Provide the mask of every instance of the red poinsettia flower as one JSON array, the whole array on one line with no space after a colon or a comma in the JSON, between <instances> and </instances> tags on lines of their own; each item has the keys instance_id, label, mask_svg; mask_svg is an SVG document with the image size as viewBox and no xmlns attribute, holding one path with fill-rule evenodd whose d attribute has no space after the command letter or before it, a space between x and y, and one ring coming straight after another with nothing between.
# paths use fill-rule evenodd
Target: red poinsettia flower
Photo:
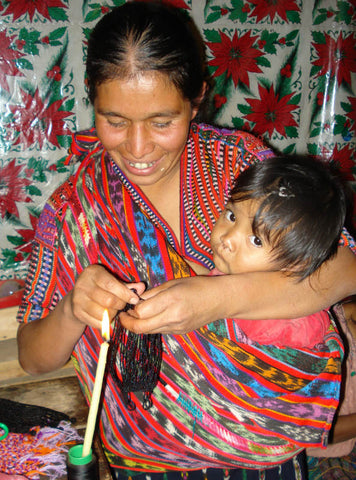
<instances>
[{"instance_id":1,"label":"red poinsettia flower","mask_svg":"<svg viewBox=\"0 0 356 480\"><path fill-rule=\"evenodd\" d=\"M15 35L7 37L6 35L6 31L2 30L0 33L0 86L9 90L9 87L6 76L23 76L22 72L17 68L16 64L16 60L24 55L24 54L10 47L16 37Z\"/></svg>"},{"instance_id":2,"label":"red poinsettia flower","mask_svg":"<svg viewBox=\"0 0 356 480\"><path fill-rule=\"evenodd\" d=\"M259 91L260 99L245 98L251 107L251 113L244 116L245 119L255 124L254 131L257 134L263 134L267 131L270 137L275 129L281 135L286 136L285 127L290 126L298 126L292 115L293 110L295 110L298 106L288 103L292 97L293 93L284 96L280 98L279 94L275 94L273 84L269 89L259 85Z\"/></svg>"},{"instance_id":3,"label":"red poinsettia flower","mask_svg":"<svg viewBox=\"0 0 356 480\"><path fill-rule=\"evenodd\" d=\"M218 67L213 76L218 76L226 73L228 77L232 77L235 87L241 82L249 86L249 72L258 73L262 72L256 62L257 58L263 55L263 52L252 46L259 37L251 37L250 31L238 38L236 30L232 40L225 34L219 30L221 43L206 42L215 58L209 61L209 65Z\"/></svg>"},{"instance_id":4,"label":"red poinsettia flower","mask_svg":"<svg viewBox=\"0 0 356 480\"><path fill-rule=\"evenodd\" d=\"M330 160L331 159L332 163L335 163L343 174L345 179L351 181L355 181L355 178L352 172L352 168L356 167L354 163L355 159L353 159L354 151L347 145L343 147L339 150L338 146L335 144Z\"/></svg>"},{"instance_id":5,"label":"red poinsettia flower","mask_svg":"<svg viewBox=\"0 0 356 480\"><path fill-rule=\"evenodd\" d=\"M15 164L15 158L3 167L0 170L0 214L3 219L6 213L8 213L18 217L19 214L16 202L21 202L26 201L27 195L25 189L26 186L30 184L30 180L20 177L20 174L23 167Z\"/></svg>"},{"instance_id":6,"label":"red poinsettia flower","mask_svg":"<svg viewBox=\"0 0 356 480\"><path fill-rule=\"evenodd\" d=\"M49 13L48 8L58 7L63 8L68 8L61 0L8 0L9 3L6 9L3 13L3 15L13 15L13 22L28 12L31 22L36 11L41 15L47 19L51 20Z\"/></svg>"},{"instance_id":7,"label":"red poinsettia flower","mask_svg":"<svg viewBox=\"0 0 356 480\"><path fill-rule=\"evenodd\" d=\"M219 94L215 94L213 99L215 108L218 109L227 102L227 100L226 96L223 96Z\"/></svg>"},{"instance_id":8,"label":"red poinsettia flower","mask_svg":"<svg viewBox=\"0 0 356 480\"><path fill-rule=\"evenodd\" d=\"M69 111L61 111L60 109L67 98L56 100L50 104L47 100L43 101L40 96L37 88L33 96L26 92L22 91L23 96L21 105L10 105L9 107L13 115L13 120L11 126L18 135L13 145L22 144L27 148L38 142L41 149L45 139L57 147L60 147L57 137L59 135L64 135L70 133L69 129L63 119L73 114Z\"/></svg>"},{"instance_id":9,"label":"red poinsettia flower","mask_svg":"<svg viewBox=\"0 0 356 480\"><path fill-rule=\"evenodd\" d=\"M356 72L356 52L354 35L350 34L344 39L341 31L338 38L336 41L327 34L325 34L325 43L313 43L319 58L312 63L315 65L321 67L318 76L322 76L328 74L332 79L335 75L339 86L344 81L349 84L351 83L351 72Z\"/></svg>"},{"instance_id":10,"label":"red poinsettia flower","mask_svg":"<svg viewBox=\"0 0 356 480\"><path fill-rule=\"evenodd\" d=\"M356 97L348 97L349 102L350 100L351 107L352 107L350 112L346 114L346 118L347 116L351 121L353 125L352 124L352 129L355 133L356 135Z\"/></svg>"},{"instance_id":11,"label":"red poinsettia flower","mask_svg":"<svg viewBox=\"0 0 356 480\"><path fill-rule=\"evenodd\" d=\"M249 0L249 3L252 3L254 6L251 16L256 16L256 21L260 21L269 15L272 23L276 14L285 21L287 21L286 11L301 11L297 5L295 0Z\"/></svg>"}]
</instances>

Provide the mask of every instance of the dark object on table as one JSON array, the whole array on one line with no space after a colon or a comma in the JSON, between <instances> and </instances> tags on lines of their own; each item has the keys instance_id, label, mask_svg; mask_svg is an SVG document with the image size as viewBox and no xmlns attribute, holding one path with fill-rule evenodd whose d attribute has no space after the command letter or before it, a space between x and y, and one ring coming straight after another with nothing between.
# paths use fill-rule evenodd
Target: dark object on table
<instances>
[{"instance_id":1,"label":"dark object on table","mask_svg":"<svg viewBox=\"0 0 356 480\"><path fill-rule=\"evenodd\" d=\"M31 433L31 429L34 427L57 427L60 422L64 420L75 424L75 418L71 418L65 414L48 408L39 406L26 404L5 399L0 399L0 421L6 425L11 433Z\"/></svg>"}]
</instances>

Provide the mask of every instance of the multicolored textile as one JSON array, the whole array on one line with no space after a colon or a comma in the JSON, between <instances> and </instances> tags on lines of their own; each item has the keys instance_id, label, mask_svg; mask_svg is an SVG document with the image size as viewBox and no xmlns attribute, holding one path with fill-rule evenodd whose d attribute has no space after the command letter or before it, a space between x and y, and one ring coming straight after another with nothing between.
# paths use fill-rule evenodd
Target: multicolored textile
<instances>
[{"instance_id":1,"label":"multicolored textile","mask_svg":"<svg viewBox=\"0 0 356 480\"><path fill-rule=\"evenodd\" d=\"M352 450L348 455L337 457L323 457L319 458L315 457L307 457L308 471L308 480L355 480L356 464L356 444Z\"/></svg>"},{"instance_id":2,"label":"multicolored textile","mask_svg":"<svg viewBox=\"0 0 356 480\"><path fill-rule=\"evenodd\" d=\"M265 470L229 469L223 469L213 468L181 472L173 471L162 473L139 473L122 471L117 469L113 471L113 478L116 480L308 480L307 464L304 450L290 460L276 467Z\"/></svg>"},{"instance_id":3,"label":"multicolored textile","mask_svg":"<svg viewBox=\"0 0 356 480\"><path fill-rule=\"evenodd\" d=\"M282 153L310 153L332 161L352 183L354 199L353 223L356 227L356 0L159 0L180 8L194 20L205 44L208 72L213 78L209 107L211 122L261 135L273 149ZM87 53L88 35L98 20L116 5L121 5L129 0L1 0L0 5L0 153L0 279L25 278L38 214L53 190L67 179L71 171L63 165L72 133L92 126L93 111L88 101L85 83L85 60Z\"/></svg>"},{"instance_id":4,"label":"multicolored textile","mask_svg":"<svg viewBox=\"0 0 356 480\"><path fill-rule=\"evenodd\" d=\"M65 477L67 470L66 466L67 458L67 453L70 447L82 440L75 428L71 426L69 422L61 421L56 428L50 427L45 427L41 428L38 426L32 428L30 433L10 433L4 440L0 441L0 480L1 480L1 472L10 475L25 475L24 479L39 480L43 475L49 480L54 480Z\"/></svg>"},{"instance_id":5,"label":"multicolored textile","mask_svg":"<svg viewBox=\"0 0 356 480\"><path fill-rule=\"evenodd\" d=\"M135 411L128 411L117 387L108 375L100 422L100 436L111 466L140 471L191 470L205 468L268 467L285 462L306 447L324 445L338 403L342 346L339 336L331 329L322 348L317 351L275 348L271 346L249 345L235 341L232 319L222 319L186 335L163 335L164 348L160 380L152 395L153 405L148 411L142 408L140 394L131 396L137 405ZM131 184L103 149L93 130L76 136L71 159L82 161L76 175L55 192L41 215L36 236L24 303L20 309L19 320L29 322L47 314L72 287L78 274L89 264L100 262L124 281L145 281L149 288L171 279L194 275L185 258L213 269L212 254L209 242L211 229L228 198L233 181L247 165L272 155L256 138L246 133L193 125L181 162L181 238L179 242L170 228L138 188ZM87 328L74 350L73 357L82 389L89 402L91 394L101 340L100 331Z\"/></svg>"}]
</instances>

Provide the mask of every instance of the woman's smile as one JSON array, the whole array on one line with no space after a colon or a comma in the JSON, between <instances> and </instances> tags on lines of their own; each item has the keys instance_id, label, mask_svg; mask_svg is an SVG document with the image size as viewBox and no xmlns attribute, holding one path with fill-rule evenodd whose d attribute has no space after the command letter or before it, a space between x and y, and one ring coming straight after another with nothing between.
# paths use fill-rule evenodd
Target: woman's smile
<instances>
[{"instance_id":1,"label":"woman's smile","mask_svg":"<svg viewBox=\"0 0 356 480\"><path fill-rule=\"evenodd\" d=\"M129 80L123 79L110 80L98 85L94 107L97 133L107 151L129 179L141 188L160 188L180 171L180 158L188 137L190 123L196 114L196 110L191 105L190 101L184 98L181 93L169 80L165 75L157 72L146 72Z\"/></svg>"},{"instance_id":2,"label":"woman's smile","mask_svg":"<svg viewBox=\"0 0 356 480\"><path fill-rule=\"evenodd\" d=\"M129 162L129 165L134 168L140 170L148 169L156 164L156 162L146 163L137 163Z\"/></svg>"},{"instance_id":3,"label":"woman's smile","mask_svg":"<svg viewBox=\"0 0 356 480\"><path fill-rule=\"evenodd\" d=\"M125 164L125 170L122 166L121 168L127 172L131 172L132 175L145 176L149 176L153 174L159 168L160 164L164 161L164 157L157 160L147 162L139 161L141 162L135 161L131 161L121 157L122 164Z\"/></svg>"}]
</instances>

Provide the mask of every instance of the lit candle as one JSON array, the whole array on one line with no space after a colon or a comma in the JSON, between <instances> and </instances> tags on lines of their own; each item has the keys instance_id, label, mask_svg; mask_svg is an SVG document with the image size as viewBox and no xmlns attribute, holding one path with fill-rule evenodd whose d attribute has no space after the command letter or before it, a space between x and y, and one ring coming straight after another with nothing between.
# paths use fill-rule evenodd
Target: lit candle
<instances>
[{"instance_id":1,"label":"lit candle","mask_svg":"<svg viewBox=\"0 0 356 480\"><path fill-rule=\"evenodd\" d=\"M82 455L84 457L90 454L95 428L97 417L98 409L102 388L103 379L105 371L110 337L110 322L107 310L104 310L102 321L102 335L105 341L101 344L94 385L86 429L83 446Z\"/></svg>"}]
</instances>

